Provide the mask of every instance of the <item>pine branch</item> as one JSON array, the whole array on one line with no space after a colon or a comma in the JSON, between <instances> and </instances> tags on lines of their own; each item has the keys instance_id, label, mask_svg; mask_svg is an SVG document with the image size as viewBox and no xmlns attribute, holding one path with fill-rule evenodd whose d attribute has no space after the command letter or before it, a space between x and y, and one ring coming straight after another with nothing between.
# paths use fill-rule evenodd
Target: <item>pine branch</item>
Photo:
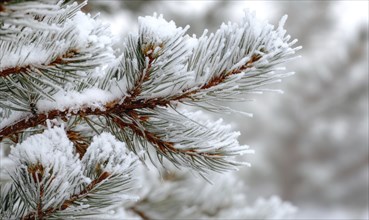
<instances>
[{"instance_id":1,"label":"pine branch","mask_svg":"<svg viewBox=\"0 0 369 220\"><path fill-rule=\"evenodd\" d=\"M56 128L52 130L48 130L41 134L33 135L12 149L10 157L16 164L15 170L9 172L21 201L27 208L27 212L38 218L43 218L47 209L55 205L56 206L76 190L75 188L85 181L83 177L81 169L82 165L73 153L73 148L71 144L68 140L64 132L63 128ZM34 145L38 145L38 148L29 147ZM22 217L26 214L20 213ZM54 197L56 193L59 197Z\"/></svg>"},{"instance_id":2,"label":"pine branch","mask_svg":"<svg viewBox=\"0 0 369 220\"><path fill-rule=\"evenodd\" d=\"M102 182L107 180L111 174L107 173L108 172L104 172L96 179L95 179L89 184L80 192L71 196L61 204L60 208L54 209L56 208L50 208L45 211L42 211L42 200L40 200L40 202L37 207L37 212L33 213L29 213L22 218L22 219L27 220L35 219L36 217L40 219L42 219L51 215L55 213L56 212L62 211L70 207L71 206L78 200L85 197L95 188ZM43 198L42 191L40 193L40 198Z\"/></svg>"},{"instance_id":3,"label":"pine branch","mask_svg":"<svg viewBox=\"0 0 369 220\"><path fill-rule=\"evenodd\" d=\"M32 165L28 166L27 170L30 175L32 176L33 180L35 183L39 183L39 191L38 195L35 195L38 197L38 201L36 205L36 208L35 213L30 214L26 215L23 219L35 219L36 217L40 219L43 219L46 215L46 213L42 210L44 203L43 205L44 189L44 185L41 181L45 173L44 174L45 168L39 163L35 164L37 165Z\"/></svg>"},{"instance_id":4,"label":"pine branch","mask_svg":"<svg viewBox=\"0 0 369 220\"><path fill-rule=\"evenodd\" d=\"M68 199L63 202L59 209L53 211L52 217L60 217L74 215L73 213L78 210L78 215L90 216L102 214L97 210L103 210L108 207L119 206L123 202L128 200L137 199L134 197L122 194L134 187L131 181L132 179L132 172L136 165L136 158L132 153L128 153L125 148L123 143L117 141L111 134L104 133L94 138L82 160L82 162L85 166L84 175L88 177L92 180L89 184L84 186L81 191L73 195Z\"/></svg>"},{"instance_id":5,"label":"pine branch","mask_svg":"<svg viewBox=\"0 0 369 220\"><path fill-rule=\"evenodd\" d=\"M115 123L123 130L129 128L141 137L148 141L157 148L158 152L167 157L172 157L173 154L186 155L190 156L186 160L191 164L195 165L196 163L191 158L195 156L200 157L211 158L215 161L217 156L222 161L222 155L217 153L199 152L193 149L178 149L174 147L175 143L173 142L164 141L152 133L146 130L142 131L141 127L137 124L133 123L127 123L112 115L123 115L126 117L132 118L140 123L147 121L150 116L144 116L136 111L140 109L154 109L158 107L158 102L165 106L170 104L167 100L157 100L143 102L140 100L128 104L124 103L115 105L108 103L110 108L106 107L104 112L99 109L94 109L88 108L81 111L72 111L74 112L65 111L61 112L56 110L46 114L35 116L32 118L17 123L13 126L7 129L1 130L0 134L6 136L6 131L10 134L14 134L16 130L21 131L24 126L28 126L33 127L37 125L44 124L48 119L63 118L70 117L71 115L75 115L86 118L93 115L98 116L104 116L108 118L112 118L114 123ZM83 146L80 156L83 156L83 148L84 150L87 142L76 143L82 139L74 133L69 133L72 138L72 142L75 139L76 147ZM174 158L170 160L177 163Z\"/></svg>"},{"instance_id":6,"label":"pine branch","mask_svg":"<svg viewBox=\"0 0 369 220\"><path fill-rule=\"evenodd\" d=\"M63 203L60 210L64 210L74 203L75 201L84 197L89 193L102 182L105 180L106 180L112 175L107 172L103 172L98 178L93 180L90 184L85 187L85 189L80 192L80 193L72 195L71 198L63 202Z\"/></svg>"},{"instance_id":7,"label":"pine branch","mask_svg":"<svg viewBox=\"0 0 369 220\"><path fill-rule=\"evenodd\" d=\"M100 22L79 11L87 3L66 5L62 0L58 4L11 1L17 4L0 4L0 50L5 53L0 53L0 142L8 138L17 143L11 150L11 157L17 165L10 173L13 183L4 190L7 194L1 201L6 200L0 211L10 217L33 219L77 217L97 217L104 211L123 204L127 200L138 199L127 194L132 187L132 172L136 165L137 157L133 154L148 156L152 162L164 164L168 159L174 166L191 168L203 176L209 171L220 172L237 169L237 166L247 164L231 160L236 156L250 152L247 146L240 146L237 140L239 133L233 131L219 120L212 122L199 112L186 112L181 109L182 104L192 105L223 112L227 107L214 104L214 101L227 101L244 100L245 93L262 91L260 87L284 76L276 66L292 58L299 48L291 48L297 41L290 41L283 28L284 16L276 30L270 25L259 22L251 15L246 15L243 21L238 24L223 24L218 31L209 35L205 32L199 39L186 35L187 28L177 28L173 22L168 22L161 16L139 18L139 35L131 35L125 39L122 54L118 57L112 47L112 36ZM131 205L130 210L144 219L156 218L155 212L146 212L146 203ZM183 198L174 198L173 203L186 201L187 193L182 194ZM152 204L160 206L167 201L149 200ZM216 213L225 207L223 203L219 203ZM192 182L180 181L178 183L192 186ZM214 216L211 212L204 211L201 215ZM62 127L51 128L51 122ZM178 194L173 183L173 195ZM202 193L201 186L196 192Z\"/></svg>"},{"instance_id":8,"label":"pine branch","mask_svg":"<svg viewBox=\"0 0 369 220\"><path fill-rule=\"evenodd\" d=\"M240 67L231 71L227 72L224 74L213 74L216 75L212 78L206 83L198 89L185 91L182 92L182 95L179 96L174 98L175 101L182 101L186 99L189 99L193 101L195 99L191 96L197 95L195 94L200 93L204 90L209 89L218 85L222 83L226 80L231 76L234 75L239 74L253 67L254 62L255 62L262 58L262 56L260 55L253 55L249 61L248 61Z\"/></svg>"},{"instance_id":9,"label":"pine branch","mask_svg":"<svg viewBox=\"0 0 369 220\"><path fill-rule=\"evenodd\" d=\"M74 58L78 54L78 50L74 49L69 49L67 52L62 55L57 57L55 60L50 63L46 64L48 63L40 64L45 66L43 68L47 69L50 68L55 67L62 64L64 65L69 63L70 61L69 62L68 58ZM5 69L0 71L0 77L4 77L4 78L13 74L19 74L21 73L25 74L29 74L36 67L29 65L25 65L27 66L18 66Z\"/></svg>"},{"instance_id":10,"label":"pine branch","mask_svg":"<svg viewBox=\"0 0 369 220\"><path fill-rule=\"evenodd\" d=\"M220 155L205 153L207 152L196 152L195 150L177 149L174 146L175 142L169 142L161 140L161 139L154 134L146 130L142 130L141 126L140 126L135 123L129 124L131 123L127 123L122 120L118 118L113 118L112 120L123 130L128 127L129 128L139 136L147 140L153 145L158 148L158 151L164 155L173 154L195 154L201 156L220 156ZM141 122L145 122L143 121L138 121Z\"/></svg>"},{"instance_id":11,"label":"pine branch","mask_svg":"<svg viewBox=\"0 0 369 220\"><path fill-rule=\"evenodd\" d=\"M173 102L199 101L197 95L216 89L223 84L227 84L227 80L231 79L235 76L240 75L242 76L245 72L254 67L255 64L265 56L253 54L249 59L243 59L238 62L237 66L219 73L215 73L198 88L184 89L177 95L173 95L168 97L140 98L145 91L144 84L149 81L155 74L155 70L151 70L156 63L165 53L153 56L152 51L157 50L151 43L148 47L140 46L141 51L138 54L143 56L139 60L146 61L141 63L141 72L135 80L134 86L128 92L129 96L104 104L102 108L96 108L84 107L83 109L63 110L65 111L53 110L40 118L35 116L29 119L18 122L11 127L6 127L0 131L0 137L5 137L7 133L11 134L26 128L28 123L32 126L34 121L43 123L48 119L54 119L54 117L60 117L64 118L71 115L83 117L98 116L103 116L117 124L121 130L128 128L141 137L156 147L157 152L179 165L192 166L203 172L204 168L219 171L225 170L225 164L232 165L236 165L236 163L223 160L225 156L225 152L217 153L210 153L201 149L195 150L196 146L189 147L188 149L179 149L173 146L178 143L170 141L164 141L155 134L144 129L139 124L147 122L151 116L141 116L140 110L151 109L156 109L159 107L167 107L172 106ZM127 123L124 118L129 118L133 119L134 123ZM211 149L216 146L207 146ZM256 83L261 83L257 79ZM162 44L159 48L163 48ZM238 149L236 152L242 150Z\"/></svg>"},{"instance_id":12,"label":"pine branch","mask_svg":"<svg viewBox=\"0 0 369 220\"><path fill-rule=\"evenodd\" d=\"M147 99L146 100L142 99L134 100L140 93L142 82L148 79L148 75L145 75L140 83L136 84L135 88L130 92L131 96L125 98L123 102L119 99L105 104L103 108L105 111L100 110L100 109L84 108L77 111L74 108L72 112L68 109L63 111L57 110L52 110L48 112L27 118L19 121L9 126L6 126L0 129L0 141L12 134L18 133L28 128L34 127L38 125L45 125L46 120L51 120L57 118L66 118L67 115L77 115L83 117L94 115L103 115L107 116L111 114L117 114L124 113L130 115L132 110L147 109L153 109L157 107L166 107L175 102L180 102L188 99L192 100L192 96L205 90L218 85L225 81L229 76L241 73L242 71L246 71L248 68L252 67L253 63L261 58L260 56L253 56L255 57L239 68L230 72L214 78L197 90L185 91L179 96L172 97L172 99L163 98ZM149 63L150 65L153 61L151 59Z\"/></svg>"},{"instance_id":13,"label":"pine branch","mask_svg":"<svg viewBox=\"0 0 369 220\"><path fill-rule=\"evenodd\" d=\"M249 92L262 91L258 88L279 78L285 74L276 74L280 70L275 66L291 58L299 48L290 48L296 41L289 42L290 38L283 29L284 17L276 31L271 25L258 23L253 16L246 16L241 23L224 25L215 33L208 36L206 32L198 39L185 35L187 28L177 28L173 23L165 21L162 17L151 17L139 18L139 36L131 35L126 39L123 53L116 61L108 63L108 67L102 70L101 76L95 77L89 61L78 63L82 69L88 66L87 78L84 82L70 81L72 89L65 89L63 85L42 97L43 91L47 86L35 92L33 96L28 96L26 90L37 88L36 83L28 83L25 78L18 82L6 76L4 91L10 92L17 99L0 104L15 111L22 111L22 107L32 113L5 118L0 124L0 141L17 133L22 133L35 126L44 126L47 120L60 119L67 121L74 116L83 119L81 123L86 124L97 133L108 130L121 140L126 142L131 150L138 154L138 149L147 149L145 141L155 148L159 160L165 157L177 165L191 166L201 172L208 170L223 171L238 165L234 162L226 159L244 152L246 148L238 145L234 135L229 139L224 127L218 126L216 131L209 128L215 124L207 122L209 127L193 122L192 116L185 116L175 107L178 102L217 111L228 111L227 107L214 105L214 100L226 101L244 99L242 96ZM86 138L83 133L78 134L69 132L70 136L82 154L87 145ZM83 99L78 103L72 100L72 104L58 105L68 95L75 99ZM97 46L86 50L90 53L97 53L96 58L102 53L102 48ZM133 146L132 140L138 140L143 146ZM78 57L71 57L68 61L80 61ZM200 140L204 143L212 143L212 140L218 140L213 144L203 145ZM171 127L173 131L167 130L162 126ZM93 94L96 101L91 100L91 94ZM101 33L97 27L96 34ZM174 133L179 130L183 133ZM63 68L67 68L68 62ZM128 138L132 134L134 138ZM22 74L11 74L17 76ZM101 127L96 129L95 125ZM191 127L183 123L188 123Z\"/></svg>"},{"instance_id":14,"label":"pine branch","mask_svg":"<svg viewBox=\"0 0 369 220\"><path fill-rule=\"evenodd\" d=\"M7 198L5 205L0 211L12 216L22 217L24 219L31 219L58 218L82 214L92 216L102 214L99 210L120 204L125 201L136 198L124 193L133 187L131 182L132 178L131 172L136 167L136 157L131 153L127 152L123 143L117 141L112 135L104 133L95 138L80 161L75 154L74 150L63 128L50 128L43 133L32 136L12 149L11 158L16 162L17 166L10 174L19 199L15 197L11 200L19 200L21 205L28 207L20 212L14 211L12 206L7 205L11 196L11 187L7 193ZM33 148L34 144L38 144L39 148Z\"/></svg>"},{"instance_id":15,"label":"pine branch","mask_svg":"<svg viewBox=\"0 0 369 220\"><path fill-rule=\"evenodd\" d=\"M0 15L0 48L2 52L0 56L0 107L17 111L29 112L35 115L39 112L34 106L41 99L55 100L53 96L59 92L72 89L81 90L96 83L97 71L105 64L111 62L114 57L112 53L111 42L106 40L110 35L104 26L88 16L78 11L87 3L73 4L68 6L61 4L54 5L45 3L31 2L23 2L21 3L7 6L7 12ZM84 26L79 24L88 21L89 25ZM10 93L14 99L6 98ZM36 8L43 8L37 11Z\"/></svg>"}]
</instances>

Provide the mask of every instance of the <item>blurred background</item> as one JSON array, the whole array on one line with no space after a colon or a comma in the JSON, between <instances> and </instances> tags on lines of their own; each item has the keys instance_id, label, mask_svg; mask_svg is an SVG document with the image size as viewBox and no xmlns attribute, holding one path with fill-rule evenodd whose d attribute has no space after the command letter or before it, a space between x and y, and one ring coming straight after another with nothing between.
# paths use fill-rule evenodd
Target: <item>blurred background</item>
<instances>
[{"instance_id":1,"label":"blurred background","mask_svg":"<svg viewBox=\"0 0 369 220\"><path fill-rule=\"evenodd\" d=\"M284 14L288 14L289 18L285 26L288 33L294 38L298 39L303 48L299 53L302 57L287 64L287 69L297 73L272 87L284 90L284 94L267 94L255 96L255 101L247 103L233 103L233 108L253 113L254 118L246 118L242 115L220 115L228 122L232 122L235 128L242 133L240 143L249 145L256 151L255 155L246 157L252 164L251 168L242 169L239 174L249 198L266 197L276 195L298 207L297 219L368 219L368 174L369 164L368 141L368 1L362 1L148 1L108 1L90 0L88 5L84 10L94 14L101 11L101 18L112 25L113 33L121 38L133 31L137 31L137 16L151 15L155 12L162 14L166 20L173 20L179 26L191 25L188 34L201 35L204 28L215 31L222 22L240 21L246 8L256 11L257 17L267 20L271 23L277 25L279 20Z\"/></svg>"}]
</instances>

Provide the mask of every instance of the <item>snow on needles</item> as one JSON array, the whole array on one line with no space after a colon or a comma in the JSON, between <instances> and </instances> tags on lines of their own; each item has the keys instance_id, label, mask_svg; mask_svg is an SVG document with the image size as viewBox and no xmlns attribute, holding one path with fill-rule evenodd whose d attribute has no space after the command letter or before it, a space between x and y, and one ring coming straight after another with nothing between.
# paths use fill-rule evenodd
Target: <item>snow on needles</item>
<instances>
[{"instance_id":1,"label":"snow on needles","mask_svg":"<svg viewBox=\"0 0 369 220\"><path fill-rule=\"evenodd\" d=\"M40 195L40 186L44 191L44 195L42 198L42 210L46 210L51 207L59 207L73 195L80 193L80 200L76 203L86 209L95 207L96 201L101 201L101 194L108 198L102 202L104 207L118 204L123 201L130 200L137 200L137 197L129 195L124 192L130 189L131 172L136 166L137 157L126 149L125 144L116 140L111 134L103 133L94 137L92 143L81 160L79 158L72 143L68 138L64 130L64 126L51 128L50 122L48 122L48 129L41 134L33 135L11 149L10 157L16 164L16 168L9 173L16 182L15 184L24 186L25 190L19 193L26 194L20 198L32 198L36 201L22 201L32 207L37 207L38 202L37 197L31 195ZM108 176L102 181L95 183L93 190L87 188L92 181L101 178L102 172L107 172ZM113 193L109 191L109 184L113 185L119 189ZM74 210L75 206L69 209ZM106 185L101 187L102 183ZM67 214L69 210L65 210ZM84 204L88 206L82 206Z\"/></svg>"},{"instance_id":2,"label":"snow on needles","mask_svg":"<svg viewBox=\"0 0 369 220\"><path fill-rule=\"evenodd\" d=\"M12 148L11 153L11 158L19 164L35 164L40 163L42 166L47 167L53 166L55 170L71 167L74 169L78 169L75 164L76 160L74 152L73 144L69 140L66 135L63 127L56 127L52 129L45 130L44 133L31 136L21 143Z\"/></svg>"},{"instance_id":3,"label":"snow on needles","mask_svg":"<svg viewBox=\"0 0 369 220\"><path fill-rule=\"evenodd\" d=\"M200 38L185 36L188 27L178 29L173 21L166 21L162 15L139 17L139 35L130 35L126 40L123 54L117 58L101 63L101 53L107 53L114 56L114 51L98 50L90 50L89 43L97 43L98 47L111 44L104 34L99 42L97 38L101 36L97 30L103 29L98 22L81 12L77 12L64 24L73 28L69 34L76 38L66 38L66 41L86 47L82 57L71 57L66 60L78 59L78 63L72 63L64 69L59 69L62 73L72 69L80 78L78 80L70 79L67 84L63 81L46 97L36 99L36 109L29 109L29 98L25 98L25 110L35 115L42 114L46 115L53 110L65 111L65 116L69 113L81 113L87 109L105 111L110 101L117 107L116 103L122 104L131 95L130 101L144 104L146 99L157 106L155 99L160 100L162 106L169 106L176 101L200 107L210 111L229 112L229 108L217 104L218 101L243 101L246 93L262 91L258 88L268 83L272 83L283 75L278 73L277 65L291 58L298 48L290 48L296 41L291 41L283 27L287 17L283 17L277 29L263 21L256 19L254 14L247 12L241 22L224 24L214 33L208 35L206 30ZM180 153L164 155L176 162L179 156L185 163L181 165L202 167L203 164L208 163L206 169L216 167L214 163L193 160L192 156L210 155L225 164L230 163L234 169L240 164L225 159L244 153L252 153L246 146L240 146L237 140L239 133L231 131L229 127L222 125L221 121L214 122L197 120L197 114L184 114L167 111L168 108L157 108L150 106L133 107L137 113L148 116L147 122L151 124L146 129L168 145L166 151ZM87 154L95 159L112 154L124 154L124 152L114 152L122 147L106 135L99 136L106 142L106 155ZM92 147L98 152L102 152L102 142L95 138ZM9 119L0 124L0 128L11 122L16 121L14 116L10 115ZM113 164L105 168L112 172ZM120 112L122 118L129 117ZM218 166L220 171L225 167ZM107 112L111 117L114 113Z\"/></svg>"},{"instance_id":4,"label":"snow on needles","mask_svg":"<svg viewBox=\"0 0 369 220\"><path fill-rule=\"evenodd\" d=\"M89 88L80 92L74 91L66 91L62 90L57 93L53 96L54 100L41 100L37 102L37 109L41 112L47 112L54 109L62 111L68 109L69 112L77 111L84 107L93 109L97 109L104 110L104 104L115 99L119 98L118 94L114 94L108 91L96 88Z\"/></svg>"},{"instance_id":5,"label":"snow on needles","mask_svg":"<svg viewBox=\"0 0 369 220\"><path fill-rule=\"evenodd\" d=\"M133 152L129 152L126 148L124 143L119 141L112 135L108 133L104 132L98 136L94 137L92 142L82 160L82 161L86 166L86 171L90 168L94 169L87 172L94 172L93 170L98 166L104 166L99 168L103 169L101 170L111 173L127 173L127 170L130 170L132 164L134 164L137 159Z\"/></svg>"},{"instance_id":6,"label":"snow on needles","mask_svg":"<svg viewBox=\"0 0 369 220\"><path fill-rule=\"evenodd\" d=\"M42 22L34 21L30 18L27 18L31 24L22 30L22 34L15 35L18 40L3 38L0 39L0 49L2 52L0 56L0 71L8 68L19 67L23 67L29 65L46 65L52 62L58 57L63 56L67 51L72 49L76 50L86 48L90 41L101 41L99 43L102 47L110 43L106 36L102 36L101 39L96 39L96 35L92 34L94 29L101 27L101 23L81 12L77 12L74 16L65 20L65 22L55 23L49 25L47 21L55 20L59 19L60 14L50 14L45 17ZM79 5L73 4L72 7L67 7L65 12L74 10ZM39 23L43 23L46 30L40 31L37 25Z\"/></svg>"},{"instance_id":7,"label":"snow on needles","mask_svg":"<svg viewBox=\"0 0 369 220\"><path fill-rule=\"evenodd\" d=\"M41 134L34 135L28 138L23 142L12 147L10 157L16 164L15 170L10 174L17 184L22 186L26 189L19 193L23 194L20 198L31 198L35 201L26 200L22 202L29 204L33 207L37 207L38 199L35 195L40 195L40 186L48 186L43 188L44 192L43 201L43 210L53 207L58 207L76 191L76 187L91 180L83 176L82 171L82 164L75 153L73 145L69 140L62 125L62 127L49 128Z\"/></svg>"},{"instance_id":8,"label":"snow on needles","mask_svg":"<svg viewBox=\"0 0 369 220\"><path fill-rule=\"evenodd\" d=\"M156 13L154 16L150 16L140 17L138 19L140 29L140 33L148 33L146 36L147 39L143 39L147 42L151 42L150 41L156 45L162 44L163 42L167 41L173 37L179 31L183 29L181 28L177 28L174 21L167 22L163 17L161 13L158 17Z\"/></svg>"}]
</instances>

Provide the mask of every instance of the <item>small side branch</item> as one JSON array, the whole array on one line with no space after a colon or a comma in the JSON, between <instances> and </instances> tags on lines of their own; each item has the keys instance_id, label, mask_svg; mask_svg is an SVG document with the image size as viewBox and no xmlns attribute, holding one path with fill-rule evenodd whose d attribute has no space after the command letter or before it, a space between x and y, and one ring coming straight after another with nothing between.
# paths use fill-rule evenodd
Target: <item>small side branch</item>
<instances>
[{"instance_id":1,"label":"small side branch","mask_svg":"<svg viewBox=\"0 0 369 220\"><path fill-rule=\"evenodd\" d=\"M70 206L78 199L79 199L85 196L100 183L105 180L109 178L111 175L107 172L103 172L97 179L93 180L90 184L86 186L84 190L83 190L79 193L71 196L69 200L64 201L60 208L56 210L50 210L50 214L54 211L59 211L67 209Z\"/></svg>"},{"instance_id":2,"label":"small side branch","mask_svg":"<svg viewBox=\"0 0 369 220\"><path fill-rule=\"evenodd\" d=\"M39 208L39 205L37 208L37 217L35 212L33 212L26 215L21 219L25 220L28 220L35 219L35 216L39 219L43 219L45 217L49 216L54 213L58 211L62 211L68 208L69 207L77 200L84 197L93 189L100 183L110 177L110 174L107 172L103 172L98 178L94 180L83 189L80 193L73 195L67 200L65 200L59 208L50 208L45 211L41 211L42 207Z\"/></svg>"},{"instance_id":3,"label":"small side branch","mask_svg":"<svg viewBox=\"0 0 369 220\"><path fill-rule=\"evenodd\" d=\"M52 67L57 65L60 64L68 64L66 63L68 62L63 59L75 57L77 53L78 55L78 50L74 49L69 49L66 53L56 58L55 60L48 64L42 64L48 67ZM5 69L1 71L0 72L0 77L6 77L15 74L24 73L28 72L26 71L32 68L31 64L26 66L18 66ZM1 4L0 6L0 12L1 10Z\"/></svg>"},{"instance_id":4,"label":"small side branch","mask_svg":"<svg viewBox=\"0 0 369 220\"><path fill-rule=\"evenodd\" d=\"M177 154L190 155L194 156L195 155L207 157L212 156L212 157L216 156L220 156L219 155L207 153L205 152L197 152L196 150L192 149L178 149L174 147L174 145L176 143L164 141L162 140L154 134L146 130L142 130L139 126L133 123L131 124L124 122L118 118L113 118L113 121L122 129L129 127L127 128L129 128L138 135L150 142L153 146L157 147L157 150L163 154L166 155L173 153ZM135 120L140 120L139 118L135 118Z\"/></svg>"}]
</instances>

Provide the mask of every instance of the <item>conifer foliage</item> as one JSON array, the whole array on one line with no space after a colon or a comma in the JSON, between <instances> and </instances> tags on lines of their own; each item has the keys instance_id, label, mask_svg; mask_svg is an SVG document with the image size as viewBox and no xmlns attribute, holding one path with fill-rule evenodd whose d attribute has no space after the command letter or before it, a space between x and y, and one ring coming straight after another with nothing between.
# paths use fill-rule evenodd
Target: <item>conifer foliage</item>
<instances>
[{"instance_id":1,"label":"conifer foliage","mask_svg":"<svg viewBox=\"0 0 369 220\"><path fill-rule=\"evenodd\" d=\"M4 218L38 219L72 217L96 217L113 208L125 205L142 218L149 218L133 205L139 199L133 190L138 187L135 169L140 164L153 165L160 169L166 164L189 170L206 178L213 173L223 173L248 163L234 160L236 156L252 152L247 146L240 145L237 140L238 134L220 120L212 121L197 109L225 113L234 111L224 104L230 101L246 101L249 93L262 93L264 85L275 82L289 74L277 65L294 58L299 47L292 47L298 41L290 39L283 27L286 17L282 18L277 28L256 19L252 13L246 11L243 20L238 23L223 24L214 34L205 32L199 37L186 35L188 28L177 27L173 21L168 22L160 15L140 17L138 32L116 41L109 31L109 27L101 23L99 19L81 11L86 2L79 4L68 1L13 1L0 2L0 137L1 147L11 146L9 158L15 163L8 171L11 180L1 184L0 215ZM146 199L145 206L152 208Z\"/></svg>"}]
</instances>

